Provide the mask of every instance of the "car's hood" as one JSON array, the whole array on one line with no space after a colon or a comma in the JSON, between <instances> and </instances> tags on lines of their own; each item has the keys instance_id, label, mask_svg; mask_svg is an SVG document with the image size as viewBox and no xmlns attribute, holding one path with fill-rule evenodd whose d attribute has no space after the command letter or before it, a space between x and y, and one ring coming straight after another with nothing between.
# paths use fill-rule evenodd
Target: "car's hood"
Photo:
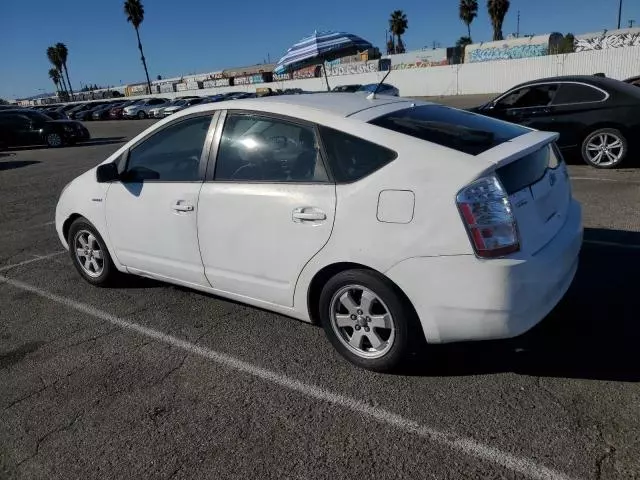
<instances>
[{"instance_id":1,"label":"car's hood","mask_svg":"<svg viewBox=\"0 0 640 480\"><path fill-rule=\"evenodd\" d=\"M183 105L181 106L174 106L164 107L165 111L175 111L186 107Z\"/></svg>"}]
</instances>

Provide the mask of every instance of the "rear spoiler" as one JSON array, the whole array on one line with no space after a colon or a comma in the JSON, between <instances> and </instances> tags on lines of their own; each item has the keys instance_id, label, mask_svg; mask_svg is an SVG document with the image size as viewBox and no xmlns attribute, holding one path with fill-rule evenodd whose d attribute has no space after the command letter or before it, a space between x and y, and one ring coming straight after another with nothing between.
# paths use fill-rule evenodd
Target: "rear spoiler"
<instances>
[{"instance_id":1,"label":"rear spoiler","mask_svg":"<svg viewBox=\"0 0 640 480\"><path fill-rule=\"evenodd\" d=\"M486 151L475 157L493 164L498 167L512 162L537 150L547 144L554 142L559 138L559 134L554 132L531 131L531 132L512 139Z\"/></svg>"}]
</instances>

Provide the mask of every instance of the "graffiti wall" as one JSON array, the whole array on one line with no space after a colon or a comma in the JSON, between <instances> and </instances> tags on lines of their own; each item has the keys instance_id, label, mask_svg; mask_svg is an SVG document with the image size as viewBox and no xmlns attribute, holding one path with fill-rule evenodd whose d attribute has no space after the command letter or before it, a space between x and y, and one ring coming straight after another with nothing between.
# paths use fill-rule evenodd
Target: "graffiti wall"
<instances>
[{"instance_id":1,"label":"graffiti wall","mask_svg":"<svg viewBox=\"0 0 640 480\"><path fill-rule=\"evenodd\" d=\"M379 70L379 61L370 61L368 62L361 62L341 63L325 69L327 76L331 76L348 75L365 73L376 72Z\"/></svg>"},{"instance_id":2,"label":"graffiti wall","mask_svg":"<svg viewBox=\"0 0 640 480\"><path fill-rule=\"evenodd\" d=\"M383 58L391 60L391 70L399 70L419 68L426 68L434 66L448 65L447 50L443 48L439 48L435 49L427 49L412 51L402 54L390 55Z\"/></svg>"},{"instance_id":3,"label":"graffiti wall","mask_svg":"<svg viewBox=\"0 0 640 480\"><path fill-rule=\"evenodd\" d=\"M574 43L574 48L575 52L627 47L640 46L640 29L636 28L634 29L615 30L609 32L605 31L600 33L581 35L575 38Z\"/></svg>"},{"instance_id":4,"label":"graffiti wall","mask_svg":"<svg viewBox=\"0 0 640 480\"><path fill-rule=\"evenodd\" d=\"M291 74L289 73L275 74L274 72L273 76L273 80L276 81L282 81L291 80Z\"/></svg>"},{"instance_id":5,"label":"graffiti wall","mask_svg":"<svg viewBox=\"0 0 640 480\"><path fill-rule=\"evenodd\" d=\"M557 33L553 33L548 35L534 36L515 38L503 41L485 42L485 43L469 45L465 48L465 63L473 63L500 60L529 58L549 55L550 51L556 51L563 38L562 34Z\"/></svg>"},{"instance_id":6,"label":"graffiti wall","mask_svg":"<svg viewBox=\"0 0 640 480\"><path fill-rule=\"evenodd\" d=\"M300 79L315 78L320 76L321 67L318 65L315 65L307 67L294 71L292 75L293 79Z\"/></svg>"}]
</instances>

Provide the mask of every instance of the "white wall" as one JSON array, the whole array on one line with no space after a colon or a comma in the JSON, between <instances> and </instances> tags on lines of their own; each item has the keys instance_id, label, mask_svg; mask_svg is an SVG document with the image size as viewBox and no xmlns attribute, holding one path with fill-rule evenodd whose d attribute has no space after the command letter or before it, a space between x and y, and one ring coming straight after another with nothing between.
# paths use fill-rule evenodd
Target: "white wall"
<instances>
[{"instance_id":1,"label":"white wall","mask_svg":"<svg viewBox=\"0 0 640 480\"><path fill-rule=\"evenodd\" d=\"M534 79L561 75L592 74L602 72L609 77L621 80L636 75L640 74L640 47L627 47L550 56L456 65L392 71L385 81L397 87L402 96L438 96L476 94L489 94L501 92L519 83ZM183 95L209 95L231 91L248 91L252 92L261 87L270 87L274 89L297 88L310 91L326 90L325 77L309 79L275 82L264 84L214 88L168 94L159 94L154 96L171 97ZM362 74L328 77L331 88L339 85L372 83L380 81L387 72L375 72Z\"/></svg>"}]
</instances>

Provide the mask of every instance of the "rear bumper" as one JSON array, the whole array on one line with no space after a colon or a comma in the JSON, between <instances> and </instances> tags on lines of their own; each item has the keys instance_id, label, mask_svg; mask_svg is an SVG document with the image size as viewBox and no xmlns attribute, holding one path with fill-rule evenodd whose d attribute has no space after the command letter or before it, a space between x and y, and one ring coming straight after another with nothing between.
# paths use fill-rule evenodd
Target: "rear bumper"
<instances>
[{"instance_id":1,"label":"rear bumper","mask_svg":"<svg viewBox=\"0 0 640 480\"><path fill-rule=\"evenodd\" d=\"M505 259L482 260L470 255L442 257L422 257L407 259L393 267L386 273L408 296L419 316L427 341L437 343L499 339L518 336L539 323L560 301L568 289L577 271L578 257L582 242L581 207L576 201L572 201L567 221L551 242L533 256L526 259Z\"/></svg>"}]
</instances>

